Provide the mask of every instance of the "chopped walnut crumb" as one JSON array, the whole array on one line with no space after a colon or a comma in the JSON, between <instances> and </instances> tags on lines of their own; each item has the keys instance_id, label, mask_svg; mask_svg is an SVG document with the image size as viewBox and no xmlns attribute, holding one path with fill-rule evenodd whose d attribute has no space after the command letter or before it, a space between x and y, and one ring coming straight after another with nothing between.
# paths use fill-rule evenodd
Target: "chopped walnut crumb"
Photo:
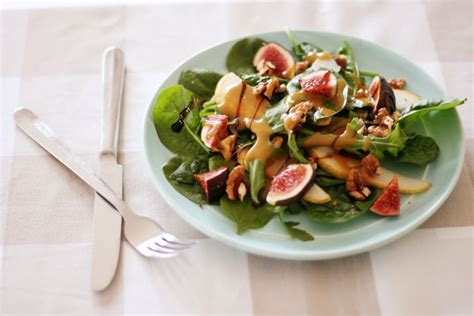
<instances>
[{"instance_id":1,"label":"chopped walnut crumb","mask_svg":"<svg viewBox=\"0 0 474 316\"><path fill-rule=\"evenodd\" d=\"M233 169L230 173L226 182L226 191L227 195L230 200L235 200L238 198L243 199L247 190L241 187L242 183L245 187L245 170L243 166L239 165Z\"/></svg>"},{"instance_id":2,"label":"chopped walnut crumb","mask_svg":"<svg viewBox=\"0 0 474 316\"><path fill-rule=\"evenodd\" d=\"M358 98L362 98L367 97L367 90L363 88L359 88L356 93L356 97Z\"/></svg>"},{"instance_id":3,"label":"chopped walnut crumb","mask_svg":"<svg viewBox=\"0 0 474 316\"><path fill-rule=\"evenodd\" d=\"M298 74L304 72L309 66L309 62L307 61L300 61L302 62L297 62L295 66L295 74Z\"/></svg>"},{"instance_id":4,"label":"chopped walnut crumb","mask_svg":"<svg viewBox=\"0 0 474 316\"><path fill-rule=\"evenodd\" d=\"M371 126L367 129L368 133L378 137L383 137L387 136L390 132L392 128L394 121L394 120L390 115L387 109L386 108L382 108L380 109L379 109L376 115L376 124Z\"/></svg>"},{"instance_id":5,"label":"chopped walnut crumb","mask_svg":"<svg viewBox=\"0 0 474 316\"><path fill-rule=\"evenodd\" d=\"M273 75L276 68L276 67L272 62L262 59L258 64L256 67L260 75L269 75L267 76Z\"/></svg>"},{"instance_id":6,"label":"chopped walnut crumb","mask_svg":"<svg viewBox=\"0 0 474 316\"><path fill-rule=\"evenodd\" d=\"M367 175L371 176L375 175L380 165L379 160L372 154L370 154L365 157L361 160L363 170L367 173Z\"/></svg>"},{"instance_id":7,"label":"chopped walnut crumb","mask_svg":"<svg viewBox=\"0 0 474 316\"><path fill-rule=\"evenodd\" d=\"M401 79L393 79L388 83L390 84L392 88L397 89L403 89L406 83L406 81Z\"/></svg>"}]
</instances>

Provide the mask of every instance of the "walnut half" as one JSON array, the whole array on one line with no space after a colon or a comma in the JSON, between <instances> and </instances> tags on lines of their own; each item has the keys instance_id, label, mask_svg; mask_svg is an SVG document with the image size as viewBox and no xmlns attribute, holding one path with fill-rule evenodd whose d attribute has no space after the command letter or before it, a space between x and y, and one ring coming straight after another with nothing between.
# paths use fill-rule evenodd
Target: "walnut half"
<instances>
[{"instance_id":1,"label":"walnut half","mask_svg":"<svg viewBox=\"0 0 474 316\"><path fill-rule=\"evenodd\" d=\"M226 182L226 191L227 195L230 200L236 200L238 197L242 202L247 192L247 188L245 182L245 170L243 166L239 165L233 169L230 173Z\"/></svg>"},{"instance_id":2,"label":"walnut half","mask_svg":"<svg viewBox=\"0 0 474 316\"><path fill-rule=\"evenodd\" d=\"M354 168L350 170L346 180L346 189L349 195L350 196L357 200L362 201L369 197L371 193L370 189L364 184L363 179L358 169Z\"/></svg>"}]
</instances>

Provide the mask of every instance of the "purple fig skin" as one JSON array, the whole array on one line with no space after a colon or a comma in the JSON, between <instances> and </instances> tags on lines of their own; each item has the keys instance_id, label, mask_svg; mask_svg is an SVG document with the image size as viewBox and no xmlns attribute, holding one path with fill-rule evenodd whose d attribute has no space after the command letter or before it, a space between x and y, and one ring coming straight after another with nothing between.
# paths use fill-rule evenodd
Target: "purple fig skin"
<instances>
[{"instance_id":1,"label":"purple fig skin","mask_svg":"<svg viewBox=\"0 0 474 316\"><path fill-rule=\"evenodd\" d=\"M219 200L225 193L226 185L227 178L229 174L229 171L227 167L220 167L220 168L204 173L196 175L195 176L196 181L200 184L204 191L207 199L209 203Z\"/></svg>"},{"instance_id":2,"label":"purple fig skin","mask_svg":"<svg viewBox=\"0 0 474 316\"><path fill-rule=\"evenodd\" d=\"M275 203L275 205L282 206L291 204L300 200L305 193L309 190L314 182L315 176L316 174L313 168L311 166L311 171L312 173L310 178L308 182L303 188L298 191L286 193L284 198L283 198Z\"/></svg>"},{"instance_id":3,"label":"purple fig skin","mask_svg":"<svg viewBox=\"0 0 474 316\"><path fill-rule=\"evenodd\" d=\"M391 86L384 77L377 76L373 78L373 79L368 89L369 95L375 102L374 113L377 113L379 109L384 108L388 110L389 114L392 114L396 109L396 100L395 95Z\"/></svg>"}]
</instances>

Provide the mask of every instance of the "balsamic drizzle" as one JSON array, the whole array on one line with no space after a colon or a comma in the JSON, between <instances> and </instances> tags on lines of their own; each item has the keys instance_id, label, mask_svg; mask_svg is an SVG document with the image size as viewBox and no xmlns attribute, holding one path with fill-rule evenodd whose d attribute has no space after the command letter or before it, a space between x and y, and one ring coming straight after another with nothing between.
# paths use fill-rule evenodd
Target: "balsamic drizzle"
<instances>
[{"instance_id":1,"label":"balsamic drizzle","mask_svg":"<svg viewBox=\"0 0 474 316\"><path fill-rule=\"evenodd\" d=\"M171 125L171 128L173 132L178 133L183 129L185 122L184 124L184 120L186 116L191 110L189 106L188 106L182 110L179 114L179 117L177 121Z\"/></svg>"}]
</instances>

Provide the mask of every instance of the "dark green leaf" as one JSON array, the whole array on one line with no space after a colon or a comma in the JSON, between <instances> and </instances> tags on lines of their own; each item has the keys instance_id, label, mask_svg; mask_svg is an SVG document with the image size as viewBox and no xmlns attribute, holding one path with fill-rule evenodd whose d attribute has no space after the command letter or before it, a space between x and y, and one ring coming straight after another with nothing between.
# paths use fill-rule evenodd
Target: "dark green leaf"
<instances>
[{"instance_id":1,"label":"dark green leaf","mask_svg":"<svg viewBox=\"0 0 474 316\"><path fill-rule=\"evenodd\" d=\"M322 49L314 45L307 42L304 42L298 43L293 35L289 29L287 27L286 31L288 38L290 41L292 45L292 49L295 54L299 59L303 59L306 56L311 53L315 53L323 51Z\"/></svg>"},{"instance_id":2,"label":"dark green leaf","mask_svg":"<svg viewBox=\"0 0 474 316\"><path fill-rule=\"evenodd\" d=\"M266 120L272 128L274 132L279 132L284 130L283 121L282 116L288 112L289 108L288 104L286 102L286 98L284 98L275 105L272 107L266 110L265 114L265 118Z\"/></svg>"},{"instance_id":3,"label":"dark green leaf","mask_svg":"<svg viewBox=\"0 0 474 316\"><path fill-rule=\"evenodd\" d=\"M256 71L253 65L253 60L254 56L258 50L264 43L263 39L255 38L244 38L236 43L230 50L226 60L226 65L228 70L240 76L255 73Z\"/></svg>"},{"instance_id":4,"label":"dark green leaf","mask_svg":"<svg viewBox=\"0 0 474 316\"><path fill-rule=\"evenodd\" d=\"M449 99L429 99L421 100L403 110L399 119L398 118L399 125L400 123L404 129L408 127L425 116L432 111L438 111L453 108L462 104L466 101L466 99L453 98Z\"/></svg>"},{"instance_id":5,"label":"dark green leaf","mask_svg":"<svg viewBox=\"0 0 474 316\"><path fill-rule=\"evenodd\" d=\"M213 96L217 83L223 75L215 72L199 69L189 69L183 71L180 76L178 83L182 85L187 89L191 91L198 97L202 99L207 100Z\"/></svg>"},{"instance_id":6,"label":"dark green leaf","mask_svg":"<svg viewBox=\"0 0 474 316\"><path fill-rule=\"evenodd\" d=\"M366 201L353 203L351 199L346 195L345 186L346 185L342 184L338 186L326 187L325 190L331 197L332 201L325 204L317 205L318 204L305 203L305 206L313 219L321 222L332 223L340 223L348 221L358 217L367 212L369 208L378 195L378 191L373 192Z\"/></svg>"},{"instance_id":7,"label":"dark green leaf","mask_svg":"<svg viewBox=\"0 0 474 316\"><path fill-rule=\"evenodd\" d=\"M163 171L170 184L181 194L190 200L200 205L208 204L207 200L203 191L199 184L194 181L194 174L202 173L207 171L207 160L204 158L187 158L180 156L173 156L163 167Z\"/></svg>"},{"instance_id":8,"label":"dark green leaf","mask_svg":"<svg viewBox=\"0 0 474 316\"><path fill-rule=\"evenodd\" d=\"M173 152L182 155L196 155L205 154L206 150L195 133L199 126L200 122L198 110L196 106L191 104L193 93L185 88L181 85L176 85L167 88L160 93L156 101L153 112L153 121L159 137L164 146ZM187 106L191 106L191 112L187 113L184 128L178 133L174 132L170 127L179 119L179 115Z\"/></svg>"},{"instance_id":9,"label":"dark green leaf","mask_svg":"<svg viewBox=\"0 0 474 316\"><path fill-rule=\"evenodd\" d=\"M266 225L268 222L275 214L273 206L266 204L260 207L254 207L249 196L247 196L242 203L240 200L231 201L226 197L221 198L220 203L221 209L225 216L227 217L235 223L237 227L237 233L240 234L246 230L260 228Z\"/></svg>"},{"instance_id":10,"label":"dark green leaf","mask_svg":"<svg viewBox=\"0 0 474 316\"><path fill-rule=\"evenodd\" d=\"M260 191L263 187L265 183L264 162L260 160L254 160L249 162L248 166L249 166L250 191L253 202L257 204L259 203L259 199L258 195Z\"/></svg>"},{"instance_id":11,"label":"dark green leaf","mask_svg":"<svg viewBox=\"0 0 474 316\"><path fill-rule=\"evenodd\" d=\"M282 212L280 213L279 214L279 218L281 222L285 227L289 235L294 238L303 241L309 241L314 240L313 236L307 232L301 229L294 227L299 225L301 223L290 221L285 222L284 218L283 217L283 212Z\"/></svg>"},{"instance_id":12,"label":"dark green leaf","mask_svg":"<svg viewBox=\"0 0 474 316\"><path fill-rule=\"evenodd\" d=\"M423 166L427 164L437 158L439 154L439 147L435 141L435 140L428 136L416 135L415 137L408 139L404 148L401 152L397 158L397 161L411 163Z\"/></svg>"},{"instance_id":13,"label":"dark green leaf","mask_svg":"<svg viewBox=\"0 0 474 316\"><path fill-rule=\"evenodd\" d=\"M226 162L223 156L219 154L218 154L211 156L209 159L209 165L208 163L209 170L214 170L218 168L226 165Z\"/></svg>"}]
</instances>

